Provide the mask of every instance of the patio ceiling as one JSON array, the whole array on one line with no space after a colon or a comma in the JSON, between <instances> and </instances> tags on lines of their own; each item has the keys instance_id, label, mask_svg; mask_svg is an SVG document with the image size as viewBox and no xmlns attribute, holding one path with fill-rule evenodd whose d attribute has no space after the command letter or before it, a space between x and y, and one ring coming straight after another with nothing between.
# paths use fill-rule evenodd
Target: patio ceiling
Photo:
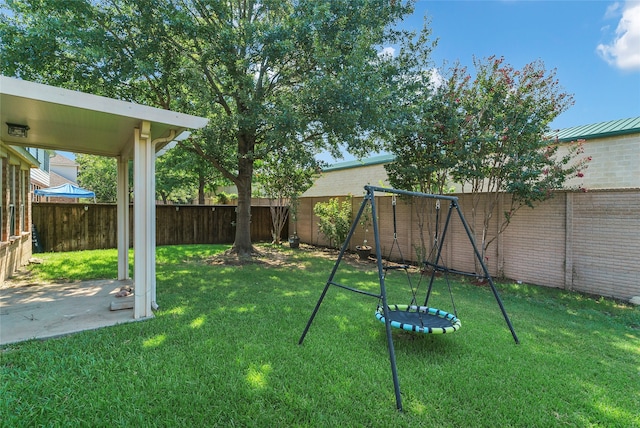
<instances>
[{"instance_id":1,"label":"patio ceiling","mask_svg":"<svg viewBox=\"0 0 640 428\"><path fill-rule=\"evenodd\" d=\"M204 118L89 94L7 77L0 75L0 140L11 145L47 149L114 157L121 156L125 158L133 158L133 129L140 126L142 120L151 123L151 140L168 136L171 130L175 130L177 135L187 129L197 129L206 125L208 121ZM8 134L7 123L29 126L27 138L15 137ZM155 147L158 151L163 146L159 145Z\"/></svg>"},{"instance_id":2,"label":"patio ceiling","mask_svg":"<svg viewBox=\"0 0 640 428\"><path fill-rule=\"evenodd\" d=\"M117 158L117 200L118 280L129 279L129 234L130 226L129 203L128 161L133 158L134 176L133 188L134 192L134 265L135 271L134 318L138 319L153 316L152 309L156 308L155 245L155 153L186 130L202 128L207 124L207 119L175 112L11 78L0 76L0 141L8 145L58 150L113 157ZM8 133L8 123L29 126L27 137L12 136Z\"/></svg>"}]
</instances>

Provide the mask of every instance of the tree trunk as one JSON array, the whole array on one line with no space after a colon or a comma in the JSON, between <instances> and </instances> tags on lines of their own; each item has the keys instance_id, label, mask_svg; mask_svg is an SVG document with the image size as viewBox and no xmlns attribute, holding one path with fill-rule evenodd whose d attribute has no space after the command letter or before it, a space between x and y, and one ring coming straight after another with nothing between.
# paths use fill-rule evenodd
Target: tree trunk
<instances>
[{"instance_id":1,"label":"tree trunk","mask_svg":"<svg viewBox=\"0 0 640 428\"><path fill-rule=\"evenodd\" d=\"M249 159L241 159L238 164L239 165L238 178L236 184L238 192L238 202L236 218L236 229L235 240L231 251L237 254L241 257L250 257L252 252L252 246L250 229L251 227L251 196L252 186L251 182L253 169L253 161Z\"/></svg>"},{"instance_id":2,"label":"tree trunk","mask_svg":"<svg viewBox=\"0 0 640 428\"><path fill-rule=\"evenodd\" d=\"M205 201L205 192L204 188L205 186L205 180L203 175L202 172L199 172L198 193L198 204L200 205L204 205Z\"/></svg>"}]
</instances>

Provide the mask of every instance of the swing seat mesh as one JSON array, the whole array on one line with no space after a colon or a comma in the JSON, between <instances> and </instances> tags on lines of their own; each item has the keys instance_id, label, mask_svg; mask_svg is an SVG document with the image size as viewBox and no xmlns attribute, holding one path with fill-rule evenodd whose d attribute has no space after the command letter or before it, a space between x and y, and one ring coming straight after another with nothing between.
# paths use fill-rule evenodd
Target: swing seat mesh
<instances>
[{"instance_id":1,"label":"swing seat mesh","mask_svg":"<svg viewBox=\"0 0 640 428\"><path fill-rule=\"evenodd\" d=\"M388 311L390 322L392 327L414 332L429 334L439 334L452 333L458 330L461 326L460 320L454 315L438 309L424 306L408 305L388 305ZM386 323L383 307L379 304L375 315L377 319L383 323Z\"/></svg>"}]
</instances>

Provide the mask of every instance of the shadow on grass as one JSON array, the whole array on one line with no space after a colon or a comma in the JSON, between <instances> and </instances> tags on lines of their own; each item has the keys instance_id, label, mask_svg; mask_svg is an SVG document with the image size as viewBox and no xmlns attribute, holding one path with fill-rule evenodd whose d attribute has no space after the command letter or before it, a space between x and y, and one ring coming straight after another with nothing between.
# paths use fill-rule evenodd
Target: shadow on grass
<instances>
[{"instance_id":1,"label":"shadow on grass","mask_svg":"<svg viewBox=\"0 0 640 428\"><path fill-rule=\"evenodd\" d=\"M259 265L228 266L208 263L209 258L227 248L220 246L158 247L157 286L160 307L155 319L47 341L24 343L3 354L2 418L10 422L28 421L36 425L55 425L54 420L97 425L113 424L144 425L150 415L168 425L315 426L390 425L419 426L430 420L450 426L539 426L570 425L639 426L640 396L637 387L640 347L637 326L638 312L610 301L593 302L567 292L523 285L499 284L500 293L522 343L516 346L490 290L459 281L452 285L462 327L456 334L436 336L393 331L405 413L396 413L384 325L375 319L376 299L331 287L302 346L296 344L335 263L329 258L283 249L293 262L276 268ZM356 263L339 272L339 282L376 292L378 273ZM407 303L411 296L403 278L389 278L389 293L396 303ZM448 309L448 291L438 282L434 297L437 307ZM128 405L119 408L103 397L117 397Z\"/></svg>"}]
</instances>

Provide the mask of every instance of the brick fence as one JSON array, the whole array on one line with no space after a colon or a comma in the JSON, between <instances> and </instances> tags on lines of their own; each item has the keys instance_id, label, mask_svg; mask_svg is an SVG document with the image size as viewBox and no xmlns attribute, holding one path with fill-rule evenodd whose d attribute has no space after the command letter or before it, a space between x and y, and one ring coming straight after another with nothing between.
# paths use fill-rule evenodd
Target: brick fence
<instances>
[{"instance_id":1,"label":"brick fence","mask_svg":"<svg viewBox=\"0 0 640 428\"><path fill-rule=\"evenodd\" d=\"M516 214L506 231L490 245L485 256L492 275L544 286L560 288L622 299L640 296L640 190L624 190L577 192L557 192L554 198L539 205L534 210L524 206ZM444 263L450 268L463 271L474 271L474 258L471 246L460 221L454 217L447 235L443 250ZM397 199L397 224L398 242L405 259L417 260L415 249L420 244L420 233L416 220L416 211L408 200ZM301 198L296 228L302 242L325 246L328 242L318 233L317 219L313 214L313 206L330 198ZM398 256L388 252L393 242L392 196L377 196L376 201L382 251L382 255ZM471 212L472 194L458 194L460 207L468 223L474 226ZM351 250L362 243L364 231L359 226L350 244ZM352 201L354 215L362 201L362 197L353 197ZM489 233L489 239L497 232L498 222L494 217ZM367 238L370 245L374 243L371 229ZM504 194L503 206L507 206L509 196ZM500 207L496 216L503 217ZM441 207L448 208L444 202Z\"/></svg>"}]
</instances>

